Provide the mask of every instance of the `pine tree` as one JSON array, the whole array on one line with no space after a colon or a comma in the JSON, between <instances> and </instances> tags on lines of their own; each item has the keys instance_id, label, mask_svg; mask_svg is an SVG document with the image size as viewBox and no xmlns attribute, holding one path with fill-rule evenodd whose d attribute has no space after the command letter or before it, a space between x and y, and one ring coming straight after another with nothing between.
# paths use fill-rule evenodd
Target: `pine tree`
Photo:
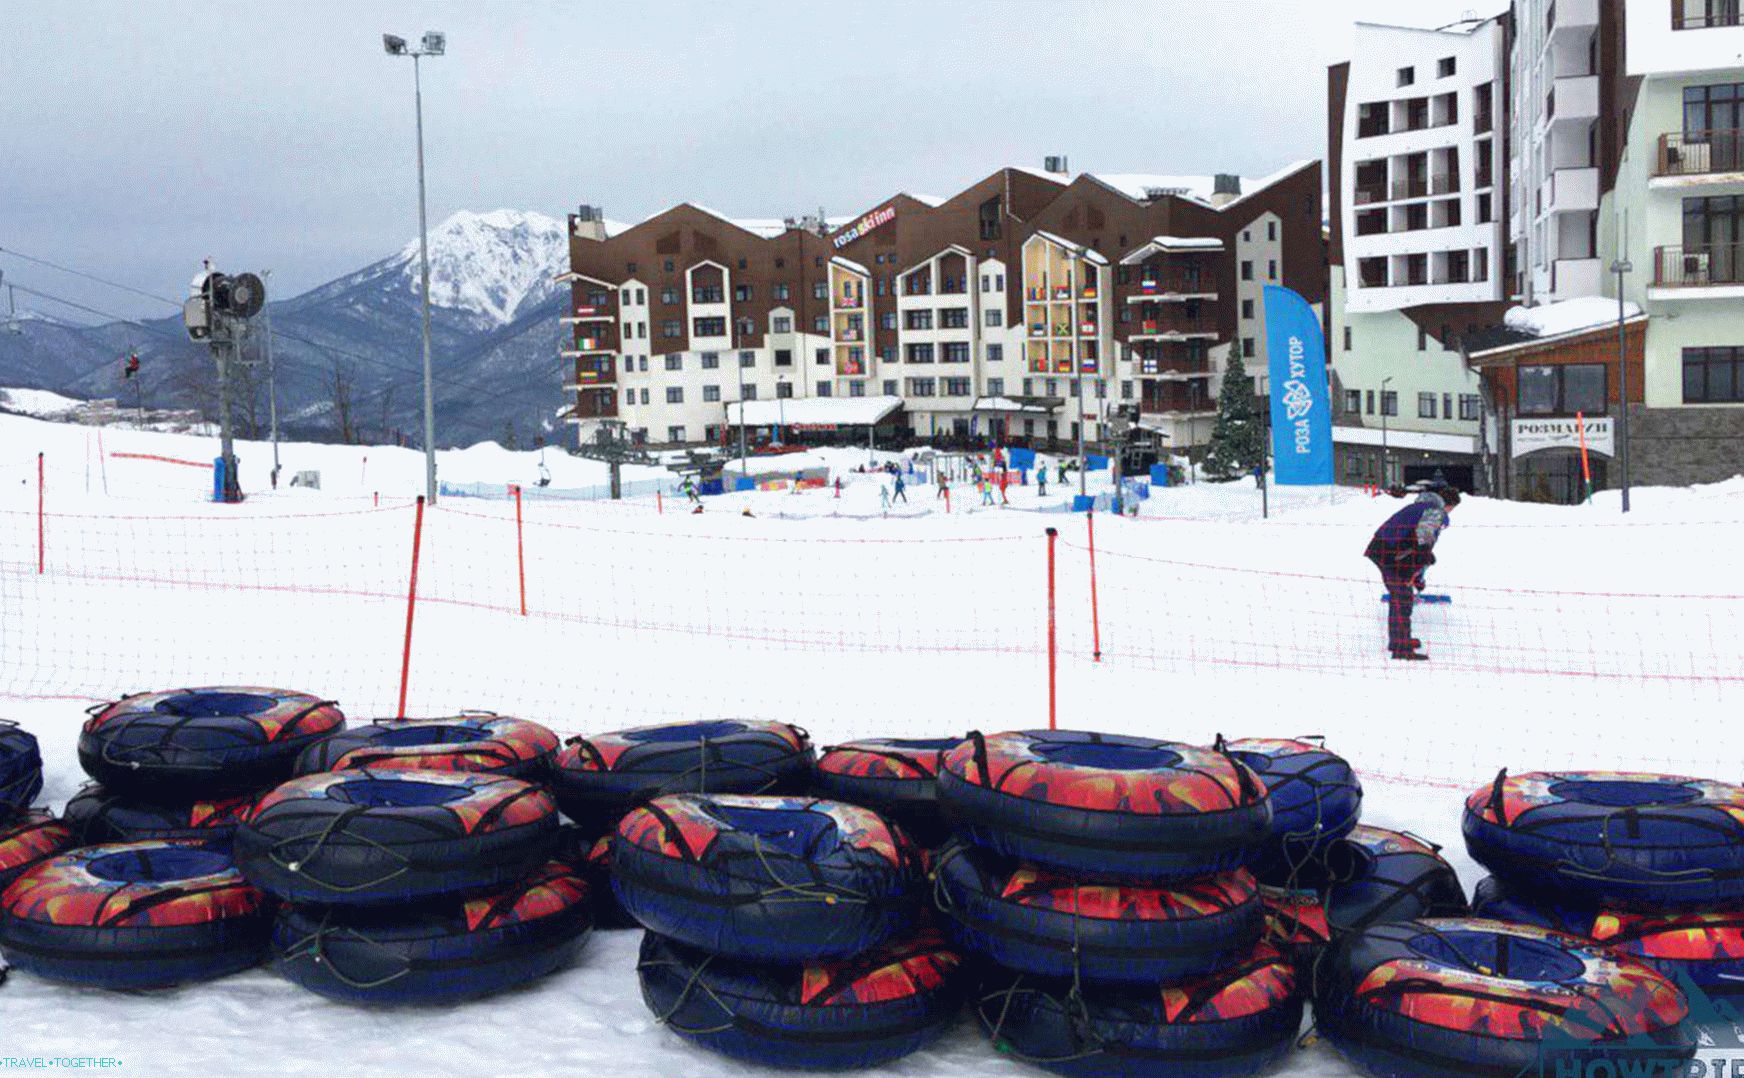
<instances>
[{"instance_id":1,"label":"pine tree","mask_svg":"<svg viewBox=\"0 0 1744 1078\"><path fill-rule=\"evenodd\" d=\"M1228 481L1249 476L1264 460L1264 432L1254 404L1255 382L1246 372L1236 345L1232 344L1218 400L1217 416L1204 466L1207 476L1215 481Z\"/></svg>"}]
</instances>

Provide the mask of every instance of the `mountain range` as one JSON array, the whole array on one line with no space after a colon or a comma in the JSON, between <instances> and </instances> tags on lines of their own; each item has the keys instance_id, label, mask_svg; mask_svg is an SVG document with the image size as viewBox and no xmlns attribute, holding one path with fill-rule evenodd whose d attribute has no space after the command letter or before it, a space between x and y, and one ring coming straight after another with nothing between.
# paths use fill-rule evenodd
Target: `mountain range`
<instances>
[{"instance_id":1,"label":"mountain range","mask_svg":"<svg viewBox=\"0 0 1744 1078\"><path fill-rule=\"evenodd\" d=\"M537 436L559 443L564 431L557 414L567 403L557 345L568 291L552 279L568 267L565 224L535 212L455 213L430 232L431 328L438 444L464 445L487 439L527 445ZM311 440L393 441L400 433L417 443L421 429L422 395L418 242L414 240L389 257L291 298L274 301L255 320L243 354L259 360L266 352L266 327L270 325L282 432ZM20 318L11 333L0 333L0 384L160 408L196 408L215 415L217 375L207 349L188 340L179 313L162 319L83 326L40 317ZM268 420L265 365L257 364L239 370L232 390L239 435L264 434ZM131 353L140 357L140 375L123 380L123 358Z\"/></svg>"}]
</instances>

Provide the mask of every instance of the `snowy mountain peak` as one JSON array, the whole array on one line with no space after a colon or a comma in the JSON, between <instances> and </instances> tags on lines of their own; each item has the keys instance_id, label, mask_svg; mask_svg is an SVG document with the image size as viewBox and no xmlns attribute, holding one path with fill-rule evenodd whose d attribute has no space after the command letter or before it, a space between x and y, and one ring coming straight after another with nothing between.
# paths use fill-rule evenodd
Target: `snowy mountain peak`
<instances>
[{"instance_id":1,"label":"snowy mountain peak","mask_svg":"<svg viewBox=\"0 0 1744 1078\"><path fill-rule=\"evenodd\" d=\"M452 215L429 231L432 305L473 314L482 324L497 326L510 322L526 305L544 300L557 289L551 278L567 268L568 248L564 223L534 212L500 209L482 213L463 211ZM419 244L415 238L400 251L401 277L415 296L419 288Z\"/></svg>"}]
</instances>

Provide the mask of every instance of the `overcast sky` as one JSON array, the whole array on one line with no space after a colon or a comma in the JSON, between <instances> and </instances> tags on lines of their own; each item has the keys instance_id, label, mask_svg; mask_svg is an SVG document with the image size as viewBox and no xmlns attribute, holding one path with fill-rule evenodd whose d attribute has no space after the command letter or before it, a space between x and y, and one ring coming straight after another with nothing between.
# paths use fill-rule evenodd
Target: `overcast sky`
<instances>
[{"instance_id":1,"label":"overcast sky","mask_svg":"<svg viewBox=\"0 0 1744 1078\"><path fill-rule=\"evenodd\" d=\"M1263 174L1295 159L1324 156L1325 65L1347 58L1354 19L1432 25L1501 9L1499 0L652 0L490 3L182 2L0 0L0 245L176 296L207 254L228 270L270 267L276 296L302 291L391 253L417 232L411 62L384 56L379 35L447 31L449 55L423 62L431 225L457 209L524 208L559 217L584 200L630 222L688 198L733 215L779 217L825 207L834 215L859 210L900 189L945 196L1003 164L1040 164L1043 154L1066 153L1074 170ZM128 315L172 313L147 301L0 256L7 279ZM79 314L26 296L25 305L74 319Z\"/></svg>"}]
</instances>

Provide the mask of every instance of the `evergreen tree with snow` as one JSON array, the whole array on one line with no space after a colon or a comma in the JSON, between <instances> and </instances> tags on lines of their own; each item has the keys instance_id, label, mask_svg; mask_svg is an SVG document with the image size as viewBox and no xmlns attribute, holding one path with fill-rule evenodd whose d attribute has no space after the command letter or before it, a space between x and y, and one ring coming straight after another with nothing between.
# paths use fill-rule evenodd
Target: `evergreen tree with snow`
<instances>
[{"instance_id":1,"label":"evergreen tree with snow","mask_svg":"<svg viewBox=\"0 0 1744 1078\"><path fill-rule=\"evenodd\" d=\"M1238 345L1232 344L1219 395L1216 420L1204 466L1206 476L1216 481L1229 481L1249 476L1265 459L1264 432L1255 407L1255 385L1242 363Z\"/></svg>"}]
</instances>

